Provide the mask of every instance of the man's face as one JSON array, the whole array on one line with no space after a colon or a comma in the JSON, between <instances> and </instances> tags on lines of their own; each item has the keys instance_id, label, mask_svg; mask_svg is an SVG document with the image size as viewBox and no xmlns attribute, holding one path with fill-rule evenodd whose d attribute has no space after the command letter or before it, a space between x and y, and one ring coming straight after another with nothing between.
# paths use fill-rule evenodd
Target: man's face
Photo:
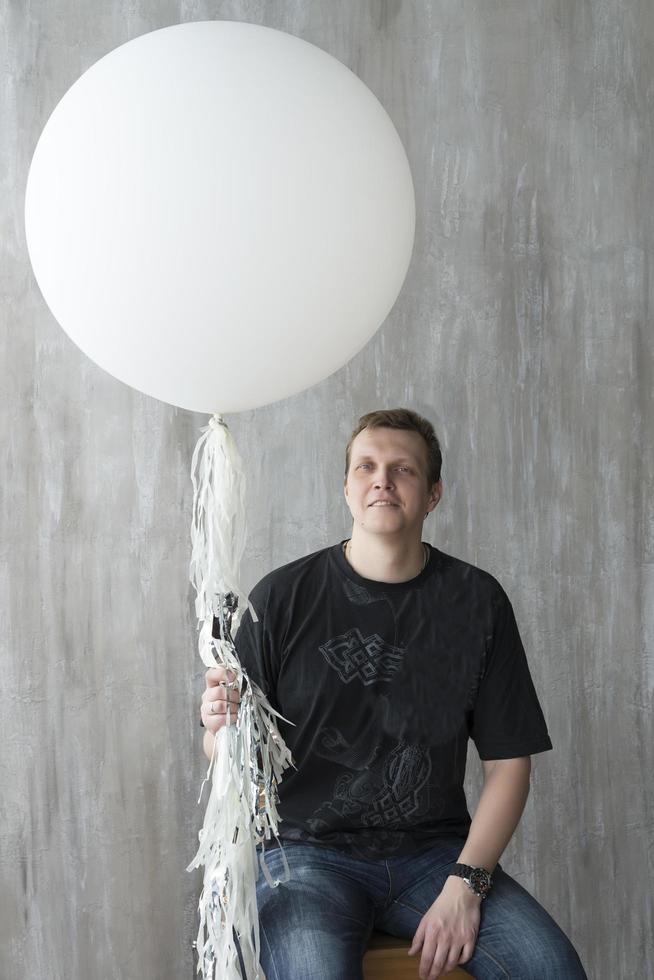
<instances>
[{"instance_id":1,"label":"man's face","mask_svg":"<svg viewBox=\"0 0 654 980\"><path fill-rule=\"evenodd\" d=\"M436 507L442 493L441 480L428 489L427 482L427 447L419 433L409 430L379 427L372 429L365 429L356 436L351 447L350 464L344 487L345 497L355 524L371 534L419 533L426 514Z\"/></svg>"}]
</instances>

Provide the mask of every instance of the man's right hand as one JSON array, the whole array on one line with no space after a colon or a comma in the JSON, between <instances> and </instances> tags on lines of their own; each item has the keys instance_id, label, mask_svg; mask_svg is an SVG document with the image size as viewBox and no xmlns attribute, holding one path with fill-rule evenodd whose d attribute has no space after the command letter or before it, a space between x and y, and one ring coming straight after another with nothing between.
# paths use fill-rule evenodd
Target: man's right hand
<instances>
[{"instance_id":1,"label":"man's right hand","mask_svg":"<svg viewBox=\"0 0 654 980\"><path fill-rule=\"evenodd\" d=\"M206 686L202 696L201 707L201 718L206 730L215 735L227 722L228 712L230 724L235 722L240 696L238 688L230 686L235 684L235 676L234 672L223 667L211 667L205 673Z\"/></svg>"}]
</instances>

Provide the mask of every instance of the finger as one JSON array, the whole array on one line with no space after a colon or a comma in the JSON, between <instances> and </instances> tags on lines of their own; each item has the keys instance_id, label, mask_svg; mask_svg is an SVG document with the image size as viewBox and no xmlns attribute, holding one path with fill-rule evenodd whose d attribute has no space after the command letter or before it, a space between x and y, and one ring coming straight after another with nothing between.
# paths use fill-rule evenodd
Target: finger
<instances>
[{"instance_id":1,"label":"finger","mask_svg":"<svg viewBox=\"0 0 654 980\"><path fill-rule=\"evenodd\" d=\"M233 681L231 685L226 682L221 682L216 689L223 693L223 695L226 699L233 700L239 699L240 695L239 689Z\"/></svg>"},{"instance_id":2,"label":"finger","mask_svg":"<svg viewBox=\"0 0 654 980\"><path fill-rule=\"evenodd\" d=\"M213 713L209 710L204 709L201 713L201 717L205 728L214 734L224 725L228 723L232 724L236 722L238 716L236 708L227 713L223 712L219 714L217 711Z\"/></svg>"},{"instance_id":3,"label":"finger","mask_svg":"<svg viewBox=\"0 0 654 980\"><path fill-rule=\"evenodd\" d=\"M444 965L443 970L444 973L448 973L455 969L457 965L461 962L461 946L457 944L454 946L450 947L449 955Z\"/></svg>"},{"instance_id":4,"label":"finger","mask_svg":"<svg viewBox=\"0 0 654 980\"><path fill-rule=\"evenodd\" d=\"M240 696L238 691L229 691L223 687L206 688L202 696L202 703L229 702L233 704L240 704Z\"/></svg>"},{"instance_id":5,"label":"finger","mask_svg":"<svg viewBox=\"0 0 654 980\"><path fill-rule=\"evenodd\" d=\"M225 677L226 672L224 667L209 667L205 674L205 679L207 686L217 686Z\"/></svg>"},{"instance_id":6,"label":"finger","mask_svg":"<svg viewBox=\"0 0 654 980\"><path fill-rule=\"evenodd\" d=\"M235 712L231 712L227 714L213 714L207 713L204 717L204 725L206 730L215 736L224 726L236 724L237 716Z\"/></svg>"},{"instance_id":7,"label":"finger","mask_svg":"<svg viewBox=\"0 0 654 980\"><path fill-rule=\"evenodd\" d=\"M205 673L205 678L207 686L215 686L224 682L230 683L234 683L236 679L236 676L233 670L221 666L209 667Z\"/></svg>"},{"instance_id":8,"label":"finger","mask_svg":"<svg viewBox=\"0 0 654 980\"><path fill-rule=\"evenodd\" d=\"M425 970L419 975L426 980L436 980L444 971L446 962L450 949L450 943L447 938L441 937L437 934L427 935L425 944L423 947L423 957L425 961L424 966L421 958L421 970Z\"/></svg>"},{"instance_id":9,"label":"finger","mask_svg":"<svg viewBox=\"0 0 654 980\"><path fill-rule=\"evenodd\" d=\"M438 953L438 943L435 936L427 934L424 941L420 963L419 974L421 980L431 980L432 976L432 972L435 962L439 963L443 961L443 956L437 959Z\"/></svg>"},{"instance_id":10,"label":"finger","mask_svg":"<svg viewBox=\"0 0 654 980\"><path fill-rule=\"evenodd\" d=\"M240 699L240 691L235 682L229 683L223 680L214 685L207 685L205 691L211 692L212 697L218 697L229 700L236 700Z\"/></svg>"},{"instance_id":11,"label":"finger","mask_svg":"<svg viewBox=\"0 0 654 980\"><path fill-rule=\"evenodd\" d=\"M224 716L214 716L208 715L204 722L204 726L206 731L215 736L223 725L225 720Z\"/></svg>"},{"instance_id":12,"label":"finger","mask_svg":"<svg viewBox=\"0 0 654 980\"><path fill-rule=\"evenodd\" d=\"M415 933L407 955L415 955L420 949L422 945L424 937L425 926L423 921L421 921Z\"/></svg>"},{"instance_id":13,"label":"finger","mask_svg":"<svg viewBox=\"0 0 654 980\"><path fill-rule=\"evenodd\" d=\"M229 702L223 699L206 700L202 706L206 715L223 715L227 713L236 714L238 707L238 703Z\"/></svg>"},{"instance_id":14,"label":"finger","mask_svg":"<svg viewBox=\"0 0 654 980\"><path fill-rule=\"evenodd\" d=\"M464 944L461 956L459 959L459 964L464 964L469 961L472 957L476 943L476 936L475 939L467 942Z\"/></svg>"},{"instance_id":15,"label":"finger","mask_svg":"<svg viewBox=\"0 0 654 980\"><path fill-rule=\"evenodd\" d=\"M439 952L434 958L428 971L420 975L422 978L424 975L424 980L437 980L445 972L443 952Z\"/></svg>"},{"instance_id":16,"label":"finger","mask_svg":"<svg viewBox=\"0 0 654 980\"><path fill-rule=\"evenodd\" d=\"M203 709L201 712L201 718L204 726L207 731L214 735L216 735L219 729L224 722L226 716L222 716L208 712Z\"/></svg>"}]
</instances>

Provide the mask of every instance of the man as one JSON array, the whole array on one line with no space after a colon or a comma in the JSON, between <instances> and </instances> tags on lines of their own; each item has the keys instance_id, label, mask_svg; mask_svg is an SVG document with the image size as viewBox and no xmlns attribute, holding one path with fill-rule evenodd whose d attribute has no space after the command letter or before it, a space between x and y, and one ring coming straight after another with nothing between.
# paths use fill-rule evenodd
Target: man
<instances>
[{"instance_id":1,"label":"man","mask_svg":"<svg viewBox=\"0 0 654 980\"><path fill-rule=\"evenodd\" d=\"M361 958L372 928L412 939L410 954L420 956L420 978L433 980L461 963L475 978L585 978L577 953L553 919L497 864L521 817L529 790L532 755L552 748L508 597L492 575L421 542L422 524L442 499L441 450L431 424L412 411L399 409L363 415L347 447L344 493L353 521L350 539L286 565L264 577L250 595L259 622L245 615L235 643L243 665L281 714L296 726L279 725L298 769L287 771L280 787L280 832L291 880L271 889L261 875L257 887L261 934L261 961L268 980L361 980ZM237 708L238 692L229 690L224 669L209 669L201 710L205 753L210 757L215 732ZM484 767L484 787L472 822L468 813L463 786L468 738L474 741ZM280 850L273 848L265 854L272 876L283 877Z\"/></svg>"}]
</instances>

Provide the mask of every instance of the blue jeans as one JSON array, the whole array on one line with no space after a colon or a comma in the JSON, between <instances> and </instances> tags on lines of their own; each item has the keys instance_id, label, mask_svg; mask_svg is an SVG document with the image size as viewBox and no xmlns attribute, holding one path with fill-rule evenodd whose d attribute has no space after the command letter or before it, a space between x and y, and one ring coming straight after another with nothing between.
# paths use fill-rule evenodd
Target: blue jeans
<instances>
[{"instance_id":1,"label":"blue jeans","mask_svg":"<svg viewBox=\"0 0 654 980\"><path fill-rule=\"evenodd\" d=\"M284 849L290 868L290 880L271 889L261 872L256 886L260 921L261 961L267 980L362 980L362 957L372 929L410 940L423 916L439 894L446 880L448 864L457 860L465 842L460 838L441 839L417 856L372 860L357 859L331 848L285 841ZM494 873L492 890L481 906L481 923L473 955L462 967L480 980L575 980L587 977L575 949L561 929L533 897L497 865ZM266 852L266 863L274 879L284 877L284 867L278 848ZM416 954L416 970L421 956Z\"/></svg>"}]
</instances>

